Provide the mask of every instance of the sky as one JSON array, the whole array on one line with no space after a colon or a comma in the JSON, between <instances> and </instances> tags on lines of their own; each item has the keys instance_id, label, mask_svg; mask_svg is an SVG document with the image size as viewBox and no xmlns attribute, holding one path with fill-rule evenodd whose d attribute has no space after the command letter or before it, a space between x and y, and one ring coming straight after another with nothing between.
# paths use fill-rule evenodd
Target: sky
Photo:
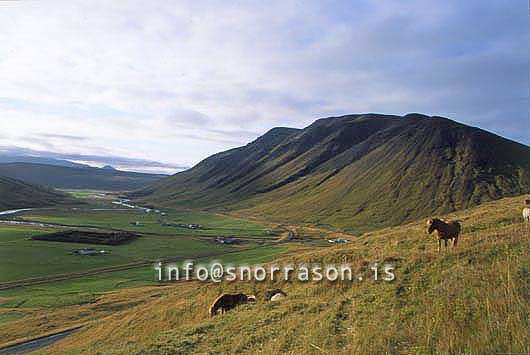
<instances>
[{"instance_id":1,"label":"sky","mask_svg":"<svg viewBox=\"0 0 530 355\"><path fill-rule=\"evenodd\" d=\"M318 118L353 113L373 112L399 115L414 112L443 116L484 129L530 145L529 93L529 43L528 2L524 0L476 0L278 1L33 1L0 1L0 153L37 155L67 159L99 166L109 164L125 170L172 173L192 166L213 153L246 144L275 126L305 127Z\"/></svg>"}]
</instances>

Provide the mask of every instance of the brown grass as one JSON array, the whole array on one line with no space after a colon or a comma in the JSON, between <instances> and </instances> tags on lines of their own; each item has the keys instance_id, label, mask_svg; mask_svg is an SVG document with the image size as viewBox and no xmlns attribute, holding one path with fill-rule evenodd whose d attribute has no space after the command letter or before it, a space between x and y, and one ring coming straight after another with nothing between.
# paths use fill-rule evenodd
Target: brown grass
<instances>
[{"instance_id":1,"label":"brown grass","mask_svg":"<svg viewBox=\"0 0 530 355\"><path fill-rule=\"evenodd\" d=\"M423 221L369 233L355 242L289 256L279 262L351 263L358 270L366 269L368 264L375 261L392 263L396 268L396 280L389 283L375 281L322 283L278 282L274 283L230 283L212 284L195 282L170 286L134 288L102 295L95 303L59 310L43 315L36 309L33 315L9 323L9 330L2 333L21 337L44 330L44 316L48 326L88 322L86 328L39 352L49 354L232 354L236 353L253 354L451 354L530 353L530 225L522 223L520 216L524 196L488 203L473 209L446 216L459 219L464 227L458 249L446 254L437 255L435 237L426 235ZM239 307L222 316L210 319L206 313L210 303L222 292L257 293L259 303ZM274 287L282 287L289 297L281 303L265 303L262 296L265 290Z\"/></svg>"}]
</instances>

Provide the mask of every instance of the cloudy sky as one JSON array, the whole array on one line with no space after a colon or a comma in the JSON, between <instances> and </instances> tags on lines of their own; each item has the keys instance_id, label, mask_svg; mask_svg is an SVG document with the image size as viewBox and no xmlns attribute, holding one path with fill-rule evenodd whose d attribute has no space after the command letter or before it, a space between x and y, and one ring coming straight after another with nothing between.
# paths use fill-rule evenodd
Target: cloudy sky
<instances>
[{"instance_id":1,"label":"cloudy sky","mask_svg":"<svg viewBox=\"0 0 530 355\"><path fill-rule=\"evenodd\" d=\"M0 151L59 157L101 165L109 163L125 169L172 172L194 164L212 153L244 144L276 126L305 127L317 118L350 113L374 112L400 114L415 112L446 116L467 124L478 126L526 144L530 144L528 2L524 0L356 1L79 1L0 1Z\"/></svg>"}]
</instances>

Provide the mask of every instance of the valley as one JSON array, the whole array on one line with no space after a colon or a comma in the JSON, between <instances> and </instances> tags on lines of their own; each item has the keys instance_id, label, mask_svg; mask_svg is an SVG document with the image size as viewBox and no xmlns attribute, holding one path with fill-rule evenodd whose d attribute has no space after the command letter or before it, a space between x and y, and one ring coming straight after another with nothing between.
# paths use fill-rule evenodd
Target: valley
<instances>
[{"instance_id":1,"label":"valley","mask_svg":"<svg viewBox=\"0 0 530 355\"><path fill-rule=\"evenodd\" d=\"M80 330L32 354L58 353L153 354L182 353L212 351L217 352L271 353L278 352L317 353L319 348L329 352L374 353L378 352L417 353L462 353L479 354L494 351L523 352L528 350L529 279L528 268L530 226L521 221L520 206L525 203L523 196L488 203L443 217L460 220L464 227L459 249L438 255L433 237L426 234L423 220L364 234L352 243L321 248L297 242L275 245L216 256L225 262L268 263L274 260L281 262L348 262L361 267L367 262L392 260L396 268L396 281L391 283L314 283L268 282L202 283L194 281L174 284L159 284L154 282L152 266L128 270L0 291L0 318L6 326L0 331L5 344L81 326ZM221 292L252 292L262 297L264 290L280 286L289 296L284 302L274 305L263 301L237 309L222 317L212 319L207 317L208 304ZM221 340L222 334L243 332L254 335ZM8 243L25 235L21 233L5 239ZM456 331L460 337L450 337ZM478 335L474 329L483 329Z\"/></svg>"},{"instance_id":2,"label":"valley","mask_svg":"<svg viewBox=\"0 0 530 355\"><path fill-rule=\"evenodd\" d=\"M88 199L88 206L74 207L61 207L22 211L10 216L4 216L4 223L0 224L0 243L10 247L1 249L3 263L0 283L26 279L57 275L130 264L151 264L158 260L204 257L255 248L280 238L285 231L279 230L272 234L273 224L261 223L199 212L173 210L164 212L165 216L154 213L147 213L139 209L123 209L108 200ZM37 240L33 237L59 231L74 231L85 230L89 233L119 231L136 233L137 238L129 243L118 245L98 245ZM94 247L105 250L106 255L88 256L75 255L74 251ZM215 239L220 236L238 238L241 243L231 245L218 243ZM201 224L205 226L197 230L173 226L180 222ZM32 260L35 264L28 267L27 260Z\"/></svg>"},{"instance_id":3,"label":"valley","mask_svg":"<svg viewBox=\"0 0 530 355\"><path fill-rule=\"evenodd\" d=\"M53 313L64 307L74 307L91 303L103 294L133 287L150 285L159 287L153 267L156 261L172 262L191 259L206 263L213 259L235 264L251 264L268 262L280 256L320 245L326 247L323 232L307 232L308 239L305 245L281 242L289 232L286 228L273 223L255 221L198 211L169 209L157 212L139 208L124 207L122 203L114 203L118 197L112 193L86 190L82 191L63 191L75 199L71 205L7 211L1 216L0 233L0 321L4 323L23 318L32 313L34 309L42 309ZM36 240L39 236L47 236L53 233L83 230L92 233L124 232L137 234L137 239L121 245L99 245L60 241ZM106 254L94 255L79 255L79 250L95 250L104 250ZM30 327L25 334L31 337L41 335L43 329ZM235 244L219 244L219 236L240 241ZM1 336L5 341L0 346L19 341L19 337ZM188 225L200 226L191 230Z\"/></svg>"},{"instance_id":4,"label":"valley","mask_svg":"<svg viewBox=\"0 0 530 355\"><path fill-rule=\"evenodd\" d=\"M21 176L0 179L6 198L0 216L0 288L0 353L11 354L16 344L26 353L103 354L244 353L384 353L439 354L505 352L525 352L530 348L528 258L530 227L520 216L530 190L530 151L526 146L444 118L412 114L403 117L370 114L323 118L304 129L275 128L246 146L215 154L188 170L165 178L153 177L156 181L135 180L142 188L130 191L112 183L118 171L100 168L87 185L88 167L69 166L38 168L31 166ZM188 260L205 264L216 261L237 266L281 264L350 264L364 272L373 262L393 264L397 276L393 282L337 282L255 281L241 282L157 281L155 263L179 263ZM458 221L462 226L459 246L437 254L435 236L427 234L425 220L435 216ZM221 293L256 294L257 304L240 306L221 317L209 318L207 308ZM286 299L274 304L264 301L265 292L276 287L286 291ZM83 171L59 189L65 175L62 169ZM57 189L27 182L28 178L51 181ZM248 334L237 338L226 338L222 334Z\"/></svg>"},{"instance_id":5,"label":"valley","mask_svg":"<svg viewBox=\"0 0 530 355\"><path fill-rule=\"evenodd\" d=\"M391 1L5 1L0 2L0 355L530 355L530 90L529 31L530 1L429 0Z\"/></svg>"}]
</instances>

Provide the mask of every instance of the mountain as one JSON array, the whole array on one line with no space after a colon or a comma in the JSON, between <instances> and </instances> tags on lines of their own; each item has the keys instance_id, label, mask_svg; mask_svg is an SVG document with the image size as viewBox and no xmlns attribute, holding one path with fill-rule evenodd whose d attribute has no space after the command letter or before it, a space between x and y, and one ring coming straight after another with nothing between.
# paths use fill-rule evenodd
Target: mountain
<instances>
[{"instance_id":1,"label":"mountain","mask_svg":"<svg viewBox=\"0 0 530 355\"><path fill-rule=\"evenodd\" d=\"M60 203L64 203L69 201L66 196L58 192L38 186L33 185L14 179L8 177L0 176L0 210L6 210L11 209L40 207L51 206Z\"/></svg>"},{"instance_id":2,"label":"mountain","mask_svg":"<svg viewBox=\"0 0 530 355\"><path fill-rule=\"evenodd\" d=\"M116 171L117 169L110 165L106 165L101 168L102 169Z\"/></svg>"},{"instance_id":3,"label":"mountain","mask_svg":"<svg viewBox=\"0 0 530 355\"><path fill-rule=\"evenodd\" d=\"M166 176L162 175L128 172L110 169L103 169L91 167L72 167L54 166L45 164L23 163L7 163L5 164L0 164L0 175L1 175L24 181L28 183L63 189L88 189L114 191L126 191L140 189Z\"/></svg>"},{"instance_id":4,"label":"mountain","mask_svg":"<svg viewBox=\"0 0 530 355\"><path fill-rule=\"evenodd\" d=\"M399 224L419 218L467 208L487 201L530 192L530 151L528 147L477 128L467 126L445 118L411 114L402 117L376 114L361 114L320 119L304 129L276 128L245 146L216 154L204 160L191 169L162 180L131 196L139 200L164 205L214 209L272 219L333 226L360 232L378 227Z\"/></svg>"},{"instance_id":5,"label":"mountain","mask_svg":"<svg viewBox=\"0 0 530 355\"><path fill-rule=\"evenodd\" d=\"M0 155L0 163L29 163L44 164L48 165L68 167L85 168L90 167L89 165L77 163L66 160L51 158L40 157L32 156L8 155Z\"/></svg>"}]
</instances>

